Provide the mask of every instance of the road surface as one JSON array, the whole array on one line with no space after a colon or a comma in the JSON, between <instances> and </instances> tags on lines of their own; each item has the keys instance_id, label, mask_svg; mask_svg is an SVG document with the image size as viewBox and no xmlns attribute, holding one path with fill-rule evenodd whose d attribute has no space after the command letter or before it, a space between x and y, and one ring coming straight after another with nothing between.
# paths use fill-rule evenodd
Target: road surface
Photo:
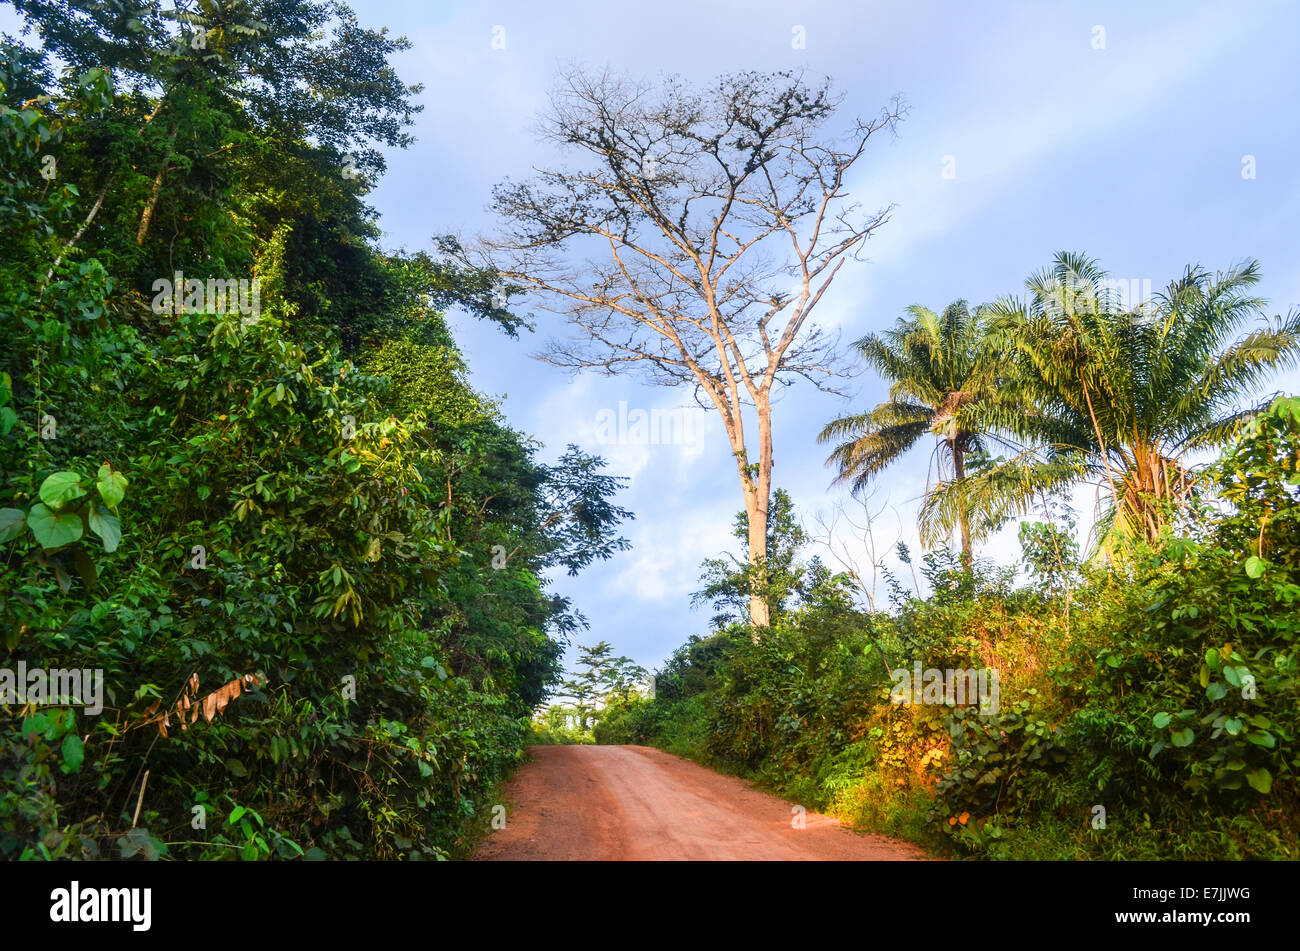
<instances>
[{"instance_id":1,"label":"road surface","mask_svg":"<svg viewBox=\"0 0 1300 951\"><path fill-rule=\"evenodd\" d=\"M524 764L506 788L508 810L505 828L492 832L476 854L478 860L900 860L926 858L917 847L886 837L857 835L833 819L807 811L801 817L793 804L760 792L747 783L655 749L638 746L573 746L532 747L532 761Z\"/></svg>"}]
</instances>

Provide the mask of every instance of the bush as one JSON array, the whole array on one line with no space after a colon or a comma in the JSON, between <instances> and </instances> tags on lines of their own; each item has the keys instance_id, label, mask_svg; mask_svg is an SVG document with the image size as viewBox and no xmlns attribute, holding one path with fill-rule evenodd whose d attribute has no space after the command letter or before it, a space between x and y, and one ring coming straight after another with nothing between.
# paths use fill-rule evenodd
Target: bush
<instances>
[{"instance_id":1,"label":"bush","mask_svg":"<svg viewBox=\"0 0 1300 951\"><path fill-rule=\"evenodd\" d=\"M1300 663L1296 646L1300 615L1300 399L1280 399L1246 429L1208 474L1208 493L1158 547L1134 549L1124 564L1048 570L1042 548L1054 539L1048 526L1021 533L1038 565L1033 587L1011 589L1009 571L982 562L964 570L951 556L927 556L921 568L935 593L922 600L894 585L894 613L853 612L832 586L788 611L756 645L743 625L690 641L658 675L670 688L605 720L601 742L648 742L760 781L789 797L873 831L905 836L945 854L991 858L1300 858L1300 749ZM995 715L967 705L891 704L888 670L920 661L924 668L994 668L1000 672L1000 708Z\"/></svg>"}]
</instances>

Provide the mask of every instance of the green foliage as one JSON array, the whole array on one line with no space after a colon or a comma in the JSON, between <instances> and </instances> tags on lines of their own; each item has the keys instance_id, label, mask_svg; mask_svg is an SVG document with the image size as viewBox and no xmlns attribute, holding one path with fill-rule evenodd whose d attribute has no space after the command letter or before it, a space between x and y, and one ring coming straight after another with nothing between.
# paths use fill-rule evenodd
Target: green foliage
<instances>
[{"instance_id":1,"label":"green foliage","mask_svg":"<svg viewBox=\"0 0 1300 951\"><path fill-rule=\"evenodd\" d=\"M1030 700L1017 702L1011 710L992 715L960 707L948 715L952 762L950 770L937 783L934 818L942 819L960 812L971 812L983 815L1001 811L1016 811L1020 806L1018 799L1032 794L1036 784L1047 782L1054 769L1066 761L1069 753L1061 743L1060 728L1047 722L1043 714L1032 710Z\"/></svg>"},{"instance_id":2,"label":"green foliage","mask_svg":"<svg viewBox=\"0 0 1300 951\"><path fill-rule=\"evenodd\" d=\"M579 743L590 742L599 723L616 706L628 704L637 695L647 676L647 671L625 656L614 657L612 645L602 640L596 645L580 647L578 663L584 670L573 672L560 686L560 696L570 699L572 703L553 703L541 712L541 722L534 721L546 734L554 736L561 743Z\"/></svg>"},{"instance_id":3,"label":"green foliage","mask_svg":"<svg viewBox=\"0 0 1300 951\"><path fill-rule=\"evenodd\" d=\"M1014 514L1024 514L1046 494L1086 481L1103 490L1106 501L1095 528L1098 553L1121 559L1133 543L1156 544L1180 512L1202 488L1193 464L1196 451L1223 448L1266 404L1255 402L1259 385L1273 371L1295 366L1300 356L1300 312L1266 319L1263 300L1253 294L1262 274L1258 262L1251 260L1215 274L1191 265L1147 302L1127 299L1093 258L1061 251L1050 266L1026 279L1026 295L1004 297L984 308L988 345L1003 356L1002 402L1025 409L1015 413L993 404L974 408L975 421L1015 446L1018 452L963 481L941 485L928 497L922 521L951 510L980 509L996 523Z\"/></svg>"},{"instance_id":4,"label":"green foliage","mask_svg":"<svg viewBox=\"0 0 1300 951\"><path fill-rule=\"evenodd\" d=\"M1296 606L1300 593L1299 479L1294 477L1300 462L1300 400L1278 399L1249 426L1212 469L1220 497L1232 507L1223 513L1203 508L1195 536L1154 554L1150 562L1148 603L1142 606L1140 635L1111 639L1103 656L1107 672L1092 693L1093 708L1133 714L1143 726L1138 735L1150 741L1145 755L1156 772L1141 772L1134 796L1157 784L1173 783L1187 796L1210 807L1272 794L1275 783L1294 784L1297 764L1288 750L1300 730ZM1125 690L1132 685L1161 700L1154 710L1139 705ZM1135 630L1138 618L1131 615L1126 630Z\"/></svg>"},{"instance_id":5,"label":"green foliage","mask_svg":"<svg viewBox=\"0 0 1300 951\"><path fill-rule=\"evenodd\" d=\"M540 718L535 717L530 724L531 732L528 740L529 746L542 745L581 745L596 742L593 731L579 727L577 714L574 709L558 704L553 704L543 711Z\"/></svg>"},{"instance_id":6,"label":"green foliage","mask_svg":"<svg viewBox=\"0 0 1300 951\"><path fill-rule=\"evenodd\" d=\"M504 307L497 273L455 265L455 240L439 241L441 255L383 253L366 195L419 107L388 61L407 41L361 26L346 5L300 0L182 6L18 0L16 10L40 23L42 49L0 45L0 575L5 667L103 671L103 711L31 702L0 705L0 858L439 859L466 853L499 787L532 742L647 742L765 782L817 808L960 855L988 857L1299 857L1300 399L1236 410L1267 371L1295 363L1300 315L1233 337L1260 309L1253 261L1215 277L1191 267L1148 307L1123 306L1094 261L1066 253L1028 282L1030 299L912 316L858 349L893 382L888 403L828 425L841 476L859 487L930 432L952 465L922 508L923 538L962 529L962 553L899 554L929 585L925 598L888 576L894 611L858 612L843 577L799 553L807 540L783 491L772 494L765 561L726 556L707 562L699 600L716 608L715 629L679 648L642 696L643 670L603 641L585 649L565 703L530 716L556 689L564 644L586 621L546 580L558 568L570 575L629 546L614 528L632 515L612 501L625 482L574 445L552 465L475 390L440 310L455 304L513 334L526 323ZM1069 517L1021 526L1032 588L1015 589L1013 571L973 557L968 541L1082 479L1108 484L1113 505L1100 524L1126 556L1107 566L1081 564ZM892 669L997 669L1003 690L997 714L966 705L890 703ZM194 279L256 279L261 312L159 312L148 301L178 269ZM772 617L760 640L742 622L757 577ZM1227 446L1215 465L1196 472L1187 453ZM1011 460L992 457L994 436L1020 443Z\"/></svg>"},{"instance_id":7,"label":"green foliage","mask_svg":"<svg viewBox=\"0 0 1300 951\"><path fill-rule=\"evenodd\" d=\"M38 705L0 706L0 858L442 858L466 852L497 789L521 758L532 712L558 680L565 636L584 622L544 579L552 566L574 572L627 546L612 529L627 514L609 501L623 483L574 447L552 466L466 382L464 362L436 307L461 302L510 329L508 313L482 304L495 277L377 250L375 221L361 199L383 160L366 142L401 147L414 105L386 59L406 42L360 27L346 7L295 0L173 12L141 7L131 19L100 5L31 0L18 11L41 19L45 53L8 46L0 60L0 214L6 233L0 271L0 614L7 651L2 666L103 671L104 712ZM244 275L261 281L261 313L156 313L146 291L178 269L195 278ZM355 152L361 177L341 174L339 150ZM46 65L51 54L73 67L59 80Z\"/></svg>"},{"instance_id":8,"label":"green foliage","mask_svg":"<svg viewBox=\"0 0 1300 951\"><path fill-rule=\"evenodd\" d=\"M740 556L728 554L704 562L701 580L705 585L691 597L693 606L711 602L715 610L713 624L719 627L748 616L751 592L756 588L767 603L772 616L777 617L786 611L788 602L803 593L805 571L795 558L807 539L802 529L793 516L793 503L785 489L776 488L773 492L768 512L766 557L756 564L749 562L748 517L744 511L737 514L732 534L741 544Z\"/></svg>"},{"instance_id":9,"label":"green foliage","mask_svg":"<svg viewBox=\"0 0 1300 951\"><path fill-rule=\"evenodd\" d=\"M1046 595L1053 597L1067 596L1081 583L1079 546L1075 536L1075 521L1071 515L1060 524L1053 521L1022 522L1018 533L1025 563L1031 577Z\"/></svg>"},{"instance_id":10,"label":"green foliage","mask_svg":"<svg viewBox=\"0 0 1300 951\"><path fill-rule=\"evenodd\" d=\"M968 568L950 551L929 552L919 566L933 594L923 598L896 585L893 613L860 614L828 589L796 606L756 643L739 623L682 646L656 675L657 695L610 710L596 732L599 742L650 743L762 782L789 797L874 831L905 836L942 854L986 858L1296 858L1300 714L1300 610L1300 400L1280 397L1249 424L1206 474L1216 491L1183 520L1187 531L1155 547L1136 547L1131 565L1083 568L1074 557L1073 536L1053 523L1022 531L1033 587L1014 589L1010 572L977 560ZM999 710L991 713L971 704L890 704L889 670L919 662L923 668L992 669L1000 672Z\"/></svg>"},{"instance_id":11,"label":"green foliage","mask_svg":"<svg viewBox=\"0 0 1300 951\"><path fill-rule=\"evenodd\" d=\"M967 476L967 456L974 462L987 456L995 429L984 420L1016 411L1011 392L1000 385L1001 354L988 342L987 322L979 309L972 313L963 300L950 303L941 316L920 305L912 305L894 327L879 335L870 333L854 344L862 358L890 382L889 399L865 413L846 415L829 422L817 437L821 443L838 442L827 461L837 469L837 480L859 491L928 435L936 437L942 450L940 483L961 484ZM971 523L980 512L964 497L960 506L940 510L937 517L922 520L923 541L932 542L960 527L962 554L968 562L971 557L971 542L996 526L986 520Z\"/></svg>"}]
</instances>

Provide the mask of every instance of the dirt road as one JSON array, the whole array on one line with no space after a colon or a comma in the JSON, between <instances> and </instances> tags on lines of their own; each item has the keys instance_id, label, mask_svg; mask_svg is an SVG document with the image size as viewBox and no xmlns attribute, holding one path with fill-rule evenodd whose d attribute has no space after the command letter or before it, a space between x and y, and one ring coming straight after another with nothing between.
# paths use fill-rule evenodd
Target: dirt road
<instances>
[{"instance_id":1,"label":"dirt road","mask_svg":"<svg viewBox=\"0 0 1300 951\"><path fill-rule=\"evenodd\" d=\"M799 829L794 805L756 790L747 783L651 748L636 746L544 746L531 749L533 761L524 765L506 788L509 809L505 828L492 833L477 853L477 860L680 860L684 859L855 860L900 860L925 858L913 845L877 836L860 836L838 825L836 820L807 811Z\"/></svg>"}]
</instances>

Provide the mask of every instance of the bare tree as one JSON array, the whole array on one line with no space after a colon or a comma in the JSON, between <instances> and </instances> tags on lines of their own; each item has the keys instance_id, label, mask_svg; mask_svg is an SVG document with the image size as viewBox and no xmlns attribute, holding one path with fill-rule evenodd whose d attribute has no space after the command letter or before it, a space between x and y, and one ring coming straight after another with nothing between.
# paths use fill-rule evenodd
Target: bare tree
<instances>
[{"instance_id":1,"label":"bare tree","mask_svg":"<svg viewBox=\"0 0 1300 951\"><path fill-rule=\"evenodd\" d=\"M893 206L868 215L846 200L845 177L874 133L895 127L905 108L897 98L871 122L857 121L839 141L821 133L843 97L832 93L828 80L808 85L801 73L742 73L722 77L701 94L671 76L656 87L574 68L566 71L539 128L544 139L580 155L580 166L542 170L527 183L504 182L494 189L494 205L504 231L477 249L512 291L534 292L540 309L565 316L577 333L551 344L541 357L554 365L606 373L639 372L655 385L691 385L696 401L719 412L736 462L748 520L750 562L754 569L749 615L755 631L770 624L768 606L761 596L773 462L771 412L774 387L802 376L824 390L838 371L835 342L808 319L842 265L886 219ZM746 406L757 427L756 446L746 431Z\"/></svg>"},{"instance_id":2,"label":"bare tree","mask_svg":"<svg viewBox=\"0 0 1300 951\"><path fill-rule=\"evenodd\" d=\"M879 574L888 552L898 542L898 537L883 548L877 545L875 529L888 503L883 503L873 512L872 505L873 489L864 495L854 495L851 500L861 507L861 513L856 516L849 513L847 504L842 500L835 502L829 513L818 512L815 519L818 532L810 534L812 540L826 548L830 556L853 581L868 610L876 612L876 596Z\"/></svg>"}]
</instances>

